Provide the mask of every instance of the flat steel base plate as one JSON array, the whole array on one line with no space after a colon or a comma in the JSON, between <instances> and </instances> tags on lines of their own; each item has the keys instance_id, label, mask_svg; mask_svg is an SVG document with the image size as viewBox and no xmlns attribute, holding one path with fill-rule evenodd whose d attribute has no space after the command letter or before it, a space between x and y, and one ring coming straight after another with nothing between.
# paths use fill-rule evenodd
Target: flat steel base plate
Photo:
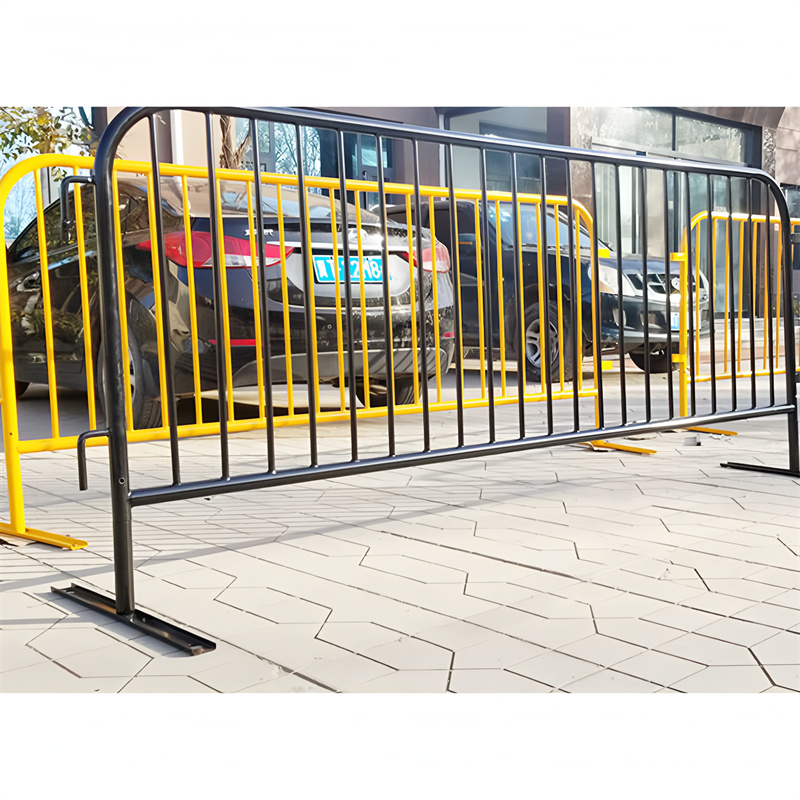
<instances>
[{"instance_id":1,"label":"flat steel base plate","mask_svg":"<svg viewBox=\"0 0 800 800\"><path fill-rule=\"evenodd\" d=\"M735 469L773 474L783 475L789 477L800 478L800 471L783 468L771 467L763 465L739 463L740 462L721 462L720 466Z\"/></svg>"},{"instance_id":2,"label":"flat steel base plate","mask_svg":"<svg viewBox=\"0 0 800 800\"><path fill-rule=\"evenodd\" d=\"M67 588L50 587L57 594L78 602L93 610L107 615L136 629L168 643L192 655L198 655L216 650L215 643L158 618L146 612L136 609L129 615L116 613L115 600L87 588L73 584Z\"/></svg>"}]
</instances>

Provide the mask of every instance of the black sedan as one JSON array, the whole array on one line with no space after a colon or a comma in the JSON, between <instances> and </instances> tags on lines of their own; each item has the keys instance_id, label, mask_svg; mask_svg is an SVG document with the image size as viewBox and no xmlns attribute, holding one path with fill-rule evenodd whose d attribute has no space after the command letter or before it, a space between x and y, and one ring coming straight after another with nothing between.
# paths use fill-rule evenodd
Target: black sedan
<instances>
[{"instance_id":1,"label":"black sedan","mask_svg":"<svg viewBox=\"0 0 800 800\"><path fill-rule=\"evenodd\" d=\"M388 263L384 263L381 218L361 209L358 230L355 206L347 205L347 224L342 224L341 204L335 201L337 252L333 250L330 198L309 192L305 200L309 216L318 354L317 378L321 384L340 381L336 286L338 270L341 314L346 315L343 240L347 235L350 247L351 308L356 392L365 401L364 362L369 376L370 405L379 406L387 403L383 277L387 269L392 317L392 339L396 404L413 402L414 372L421 373L419 346L412 348L412 294L423 297L428 349L427 374L434 375L437 356L443 372L449 368L454 352L453 288L448 251L423 231L422 293L418 292L418 270L409 264L407 227L389 220L387 230ZM168 342L171 349L176 397L194 396L193 349L197 341L201 392L217 390L216 345L209 193L206 180L187 179L191 230L184 229L183 197L179 179L162 178L161 188L165 251L168 261L166 290L170 305ZM145 178L119 177L119 198L134 428L160 425L159 365L147 188ZM298 192L285 186L281 192L284 241L281 247L276 187L264 185L263 205L267 310L273 383L307 380L304 272ZM255 386L258 382L250 238L252 219L243 182L220 181L233 387ZM63 232L59 201L44 211L56 381L59 387L85 389L87 384L78 243L73 225ZM38 225L35 219L12 244L8 253L14 356L18 396L31 382L47 383L46 337ZM100 333L98 306L95 220L92 191L81 189L94 364L98 364ZM192 335L188 256L190 243L195 286L197 331ZM436 280L440 349L434 350L434 284ZM362 329L361 276L363 272L365 323ZM284 307L288 308L288 350L286 346Z\"/></svg>"}]
</instances>

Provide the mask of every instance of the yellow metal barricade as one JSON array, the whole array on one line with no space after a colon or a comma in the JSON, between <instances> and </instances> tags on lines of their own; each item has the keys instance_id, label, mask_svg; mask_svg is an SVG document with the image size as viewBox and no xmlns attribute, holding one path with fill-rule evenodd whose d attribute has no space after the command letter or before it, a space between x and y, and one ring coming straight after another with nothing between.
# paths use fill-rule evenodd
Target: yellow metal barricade
<instances>
[{"instance_id":1,"label":"yellow metal barricade","mask_svg":"<svg viewBox=\"0 0 800 800\"><path fill-rule=\"evenodd\" d=\"M38 181L36 195L45 348L51 429L49 436L20 440L16 392L12 313L6 252L0 252L0 381L4 443L11 520L0 523L0 532L74 549L86 546L86 542L29 528L25 523L21 455L77 448L78 436L62 432L59 414L58 378L45 217ZM114 163L115 228L123 351L129 349L129 325L123 269L122 223L120 217L119 178L138 175L146 180L156 331L158 400L164 409L167 405L165 342L161 298L167 287L160 285L152 165L121 160ZM164 164L160 166L161 176L176 179L182 201L191 333L195 420L177 425L179 437L219 434L220 422L204 420L198 351L197 286L192 249L188 193L190 180L209 178L206 168ZM309 423L309 413L297 409L293 377L284 219L285 193L299 190L296 175L261 174L261 184L274 187L277 208L288 414L272 419L276 427ZM87 390L87 417L92 430L97 426L95 381L99 342L93 340L90 295L95 276L88 267L86 218L80 191L75 192L75 210L79 257L80 325L82 329ZM479 205L484 195L475 190L455 190L455 201L473 206L475 219L478 295L480 389L476 396L464 397L463 408L484 408L489 404L485 371L497 368L486 360L484 322L488 311L484 306L483 282L490 279L486 248L482 246ZM507 370L517 371L516 359L510 359L504 315L517 315L518 325L525 326L525 303L521 247L517 272L520 289L517 308L506 307L501 288L491 313L498 314L500 390L492 400L498 406L520 402L514 382L506 380ZM263 429L266 419L262 326L257 269L252 271L257 372L257 417L237 418L233 392L227 393L228 430L232 433ZM573 399L576 391L566 385L563 288L560 268L557 272L559 363L551 386L545 386L544 369L538 384L522 381L525 402ZM13 167L0 181L0 214L12 187L25 176L47 167L58 167L74 173L92 168L92 158L51 155L31 158ZM348 421L345 388L343 313L338 271L334 268L336 293L336 335L339 384L339 408L321 409L319 385L312 387L317 421ZM526 205L536 208L539 281L540 332L544 330L542 231L549 211L558 219L570 211L566 197L517 194L518 211ZM443 392L444 369L439 357L442 335L439 325L434 216L431 212L433 291L433 334L435 394L430 401L430 411L455 410L458 404ZM599 343L592 342L593 381L583 378L582 296L580 260L578 256L573 299L577 306L578 363L574 365L578 397L597 399L597 373L602 366ZM386 408L370 405L369 345L366 326L364 270L358 279L363 355L364 407L357 410L359 419L386 416ZM137 429L134 425L132 388L129 370L124 370L129 442L164 440L170 436L165 413L158 427ZM237 184L246 195L248 216L253 219L253 171L221 169L216 171L217 220L222 220L221 185ZM379 191L376 182L350 179L345 184L355 197L358 260L363 264L364 248L361 236L361 195ZM332 198L339 189L339 179L306 176L305 188L329 192L334 254L338 251L336 209ZM501 219L500 204L513 202L510 192L491 191L486 194L489 205L494 205L498 247L497 255L498 287L502 287ZM221 223L218 227L224 334L231 342L231 323L225 271L225 239ZM575 253L581 252L581 226L590 233L590 247L594 248L593 222L586 208L574 201L570 212L576 232ZM411 231L414 185L386 182L383 193L404 199L407 229ZM395 406L395 415L420 413L420 375L413 370L413 401ZM411 289L411 352L419 352L417 293ZM445 187L420 187L420 196L432 211L435 201L450 199ZM451 251L455 303L461 304L461 276L458 244ZM311 297L312 359L318 360L313 291ZM228 388L234 385L230 346L223 356ZM407 258L413 288L415 256L410 235ZM251 225L249 241L251 263L257 263L255 235ZM86 440L87 447L107 444L103 436ZM599 313L592 292L592 324ZM306 216L307 240L311 242L310 215ZM464 359L457 379L464 388ZM556 236L556 252L566 245ZM395 380L390 358L387 375ZM514 337L516 348L525 333Z\"/></svg>"}]
</instances>

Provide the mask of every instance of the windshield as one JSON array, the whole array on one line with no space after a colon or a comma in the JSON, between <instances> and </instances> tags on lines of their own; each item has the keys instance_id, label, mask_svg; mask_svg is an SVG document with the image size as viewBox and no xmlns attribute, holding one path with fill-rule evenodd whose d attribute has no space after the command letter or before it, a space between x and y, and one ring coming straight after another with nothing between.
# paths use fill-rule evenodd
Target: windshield
<instances>
[{"instance_id":1,"label":"windshield","mask_svg":"<svg viewBox=\"0 0 800 800\"><path fill-rule=\"evenodd\" d=\"M538 206L528 203L520 203L520 213L521 245L526 246L537 246L538 214ZM514 230L513 207L510 202L500 202L499 207L500 223L499 230L502 244L509 248L514 247ZM575 228L573 234L573 245L582 249L589 248L591 244L591 236L586 227L575 222ZM569 226L567 216L559 213L558 242L560 247L569 248ZM556 219L549 209L546 218L547 223L546 238L548 247L554 247L556 243ZM497 227L495 204L491 202L488 207L489 220ZM598 240L598 246L606 246Z\"/></svg>"}]
</instances>

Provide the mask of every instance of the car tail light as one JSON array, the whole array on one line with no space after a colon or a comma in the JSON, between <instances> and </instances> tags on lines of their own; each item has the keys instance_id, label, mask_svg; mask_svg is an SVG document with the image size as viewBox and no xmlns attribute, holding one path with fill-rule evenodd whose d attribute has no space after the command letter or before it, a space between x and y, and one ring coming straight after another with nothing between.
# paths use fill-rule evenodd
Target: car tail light
<instances>
[{"instance_id":1,"label":"car tail light","mask_svg":"<svg viewBox=\"0 0 800 800\"><path fill-rule=\"evenodd\" d=\"M251 268L251 250L249 240L225 236L223 242L225 257L225 267L230 268ZM192 261L195 268L210 268L213 264L213 253L211 233L202 231L192 231L191 238ZM164 234L165 255L180 266L186 267L188 262L188 249L185 234L181 231ZM281 263L281 246L269 243L264 245L264 266L269 267ZM137 249L151 251L151 241L147 240L137 245ZM287 258L293 251L293 248L287 247L283 249Z\"/></svg>"},{"instance_id":2,"label":"car tail light","mask_svg":"<svg viewBox=\"0 0 800 800\"><path fill-rule=\"evenodd\" d=\"M450 260L448 250L444 245L437 243L435 248L436 268L436 273L445 273L450 271ZM422 255L423 259L422 265L423 271L433 272L433 251L431 248L423 249ZM408 253L406 252L399 254L408 262ZM412 252L413 265L416 266L416 253Z\"/></svg>"}]
</instances>

